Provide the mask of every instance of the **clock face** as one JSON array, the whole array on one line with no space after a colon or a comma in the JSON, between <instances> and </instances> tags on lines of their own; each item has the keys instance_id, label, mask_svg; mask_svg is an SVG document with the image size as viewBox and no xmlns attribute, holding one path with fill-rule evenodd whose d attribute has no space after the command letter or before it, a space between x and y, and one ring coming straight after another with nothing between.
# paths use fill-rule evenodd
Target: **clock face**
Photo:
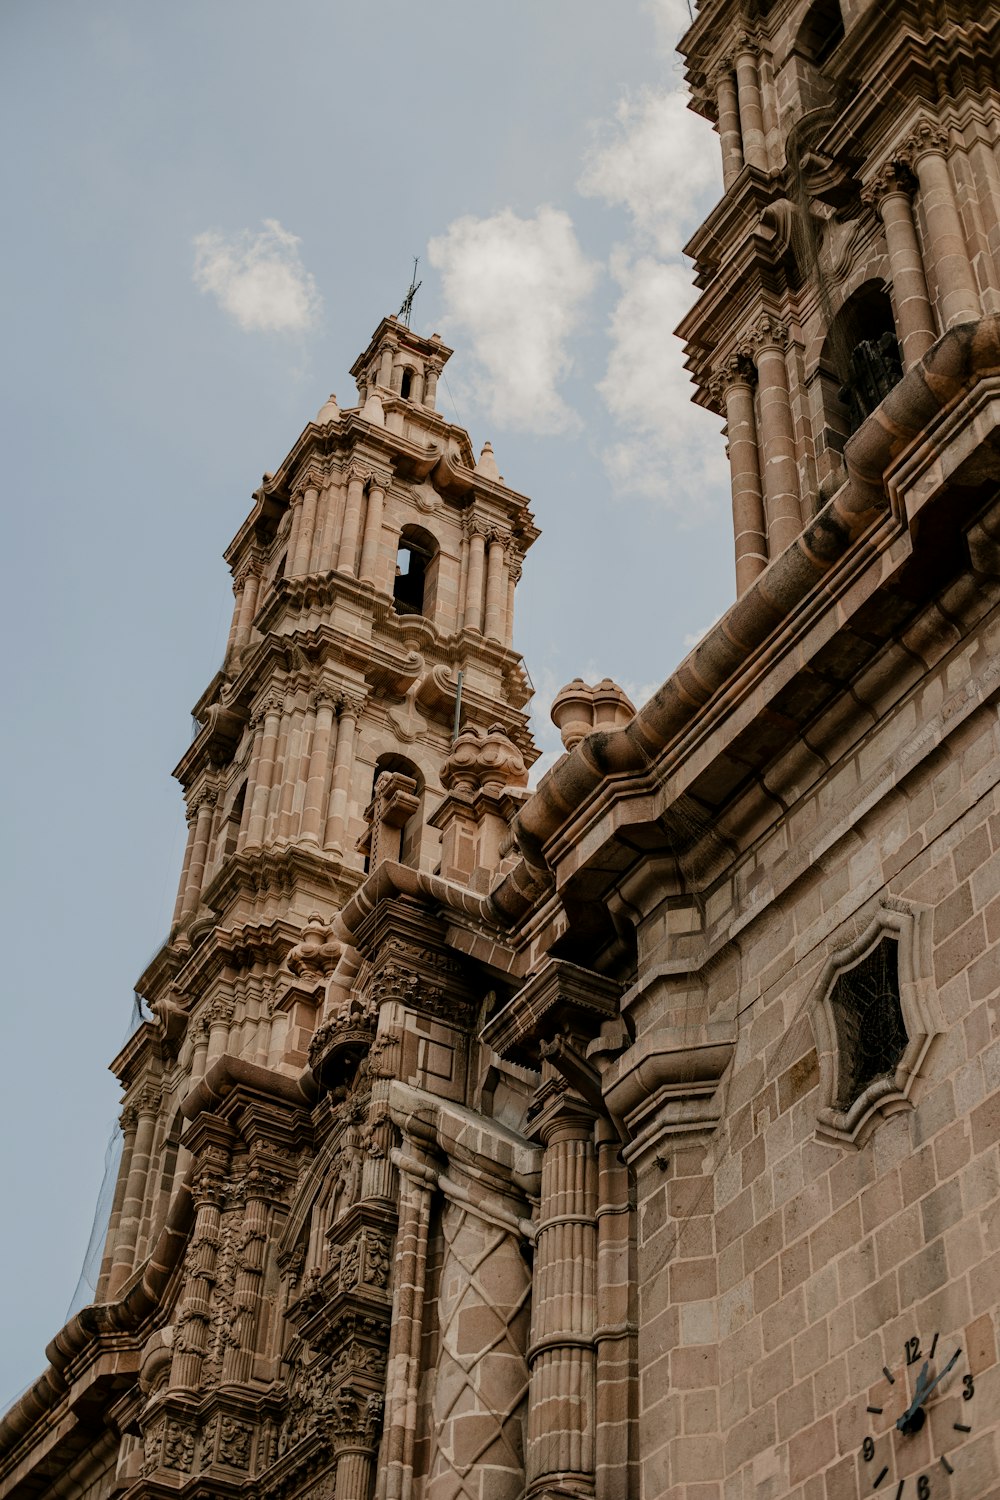
<instances>
[{"instance_id":1,"label":"clock face","mask_svg":"<svg viewBox=\"0 0 1000 1500\"><path fill-rule=\"evenodd\" d=\"M905 1340L898 1361L885 1365L870 1391L867 1409L870 1430L863 1440L860 1456L861 1494L885 1494L893 1500L926 1500L952 1494L952 1478L961 1463L961 1444L972 1431L972 1406L976 1386L959 1339L943 1337L936 1330L925 1342L918 1334Z\"/></svg>"}]
</instances>

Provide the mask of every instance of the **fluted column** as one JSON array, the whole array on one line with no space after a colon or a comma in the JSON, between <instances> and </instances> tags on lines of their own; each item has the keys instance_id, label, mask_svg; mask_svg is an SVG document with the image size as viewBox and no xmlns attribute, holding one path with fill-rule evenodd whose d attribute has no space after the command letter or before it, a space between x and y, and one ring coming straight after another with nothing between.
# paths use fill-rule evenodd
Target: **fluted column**
<instances>
[{"instance_id":1,"label":"fluted column","mask_svg":"<svg viewBox=\"0 0 1000 1500\"><path fill-rule=\"evenodd\" d=\"M212 1120L208 1125L214 1143L198 1152L198 1168L192 1191L195 1208L195 1220L188 1252L185 1287L176 1323L170 1377L170 1389L198 1390L208 1340L212 1296L216 1279L216 1262L220 1244L221 1208L225 1173L229 1165L228 1130L221 1121Z\"/></svg>"},{"instance_id":2,"label":"fluted column","mask_svg":"<svg viewBox=\"0 0 1000 1500\"><path fill-rule=\"evenodd\" d=\"M255 781L252 791L251 810L245 844L246 848L257 848L263 844L268 804L271 788L283 700L280 694L270 694L263 707L264 720L262 737Z\"/></svg>"},{"instance_id":3,"label":"fluted column","mask_svg":"<svg viewBox=\"0 0 1000 1500\"><path fill-rule=\"evenodd\" d=\"M754 399L756 371L751 358L734 356L715 375L715 387L725 402L729 459L730 464L737 595L741 595L768 564L767 526L764 509Z\"/></svg>"},{"instance_id":4,"label":"fluted column","mask_svg":"<svg viewBox=\"0 0 1000 1500\"><path fill-rule=\"evenodd\" d=\"M743 169L744 159L737 86L732 57L726 57L720 61L713 79L717 104L718 127L720 139L724 187L728 190Z\"/></svg>"},{"instance_id":5,"label":"fluted column","mask_svg":"<svg viewBox=\"0 0 1000 1500\"><path fill-rule=\"evenodd\" d=\"M108 1299L114 1300L121 1286L127 1281L133 1270L133 1258L141 1219L155 1126L160 1104L159 1091L150 1085L145 1085L132 1103L136 1113L135 1139L131 1154L118 1234L108 1284Z\"/></svg>"},{"instance_id":6,"label":"fluted column","mask_svg":"<svg viewBox=\"0 0 1000 1500\"><path fill-rule=\"evenodd\" d=\"M785 357L786 331L780 322L765 316L752 332L748 348L755 360L759 389L759 446L767 525L767 552L772 560L787 548L801 532L802 524L793 422Z\"/></svg>"},{"instance_id":7,"label":"fluted column","mask_svg":"<svg viewBox=\"0 0 1000 1500\"><path fill-rule=\"evenodd\" d=\"M505 548L505 539L496 533L490 536L488 545L485 602L485 635L490 639L500 642L503 638L503 622L504 610L503 587L503 568Z\"/></svg>"},{"instance_id":8,"label":"fluted column","mask_svg":"<svg viewBox=\"0 0 1000 1500\"><path fill-rule=\"evenodd\" d=\"M552 1485L593 1487L595 1459L595 1363L594 1330L597 1236L597 1169L593 1137L594 1113L582 1101L561 1092L542 1109L534 1128L544 1145L538 1230L535 1244L526 1471L528 1496Z\"/></svg>"},{"instance_id":9,"label":"fluted column","mask_svg":"<svg viewBox=\"0 0 1000 1500\"><path fill-rule=\"evenodd\" d=\"M329 572L334 566L337 523L340 518L343 496L343 488L339 481L331 480L324 493L324 503L322 507L322 523L318 530L318 539L314 549L314 556L310 565L312 570L321 573Z\"/></svg>"},{"instance_id":10,"label":"fluted column","mask_svg":"<svg viewBox=\"0 0 1000 1500\"><path fill-rule=\"evenodd\" d=\"M306 707L293 699L288 719L286 747L281 782L280 802L278 808L276 827L276 841L283 844L288 842L294 831L296 794L299 788L303 754L306 749Z\"/></svg>"},{"instance_id":11,"label":"fluted column","mask_svg":"<svg viewBox=\"0 0 1000 1500\"><path fill-rule=\"evenodd\" d=\"M739 116L743 158L745 162L761 170L768 170L767 154L757 56L758 50L756 43L749 33L743 32L738 35L734 49Z\"/></svg>"},{"instance_id":12,"label":"fluted column","mask_svg":"<svg viewBox=\"0 0 1000 1500\"><path fill-rule=\"evenodd\" d=\"M369 471L352 464L347 472L347 495L343 528L338 556L337 571L356 577L358 543L360 535L363 496L365 484L370 477Z\"/></svg>"},{"instance_id":13,"label":"fluted column","mask_svg":"<svg viewBox=\"0 0 1000 1500\"><path fill-rule=\"evenodd\" d=\"M937 336L913 214L911 199L915 184L910 170L900 163L888 163L865 190L864 199L877 208L885 231L899 343L904 371L912 367L933 344Z\"/></svg>"},{"instance_id":14,"label":"fluted column","mask_svg":"<svg viewBox=\"0 0 1000 1500\"><path fill-rule=\"evenodd\" d=\"M298 490L290 497L289 508L291 518L289 527L288 542L285 555L285 571L287 575L292 575L294 571L295 560L298 552L298 538L301 527L303 506L303 494L302 490Z\"/></svg>"},{"instance_id":15,"label":"fluted column","mask_svg":"<svg viewBox=\"0 0 1000 1500\"><path fill-rule=\"evenodd\" d=\"M369 486L368 501L359 571L359 578L363 581L376 582L381 538L385 495L384 481L375 476Z\"/></svg>"},{"instance_id":16,"label":"fluted column","mask_svg":"<svg viewBox=\"0 0 1000 1500\"><path fill-rule=\"evenodd\" d=\"M898 158L916 171L927 234L928 250L933 261L941 322L944 329L981 318L981 306L978 288L969 257L962 223L947 157L949 138L945 129L925 120L920 123L901 148Z\"/></svg>"},{"instance_id":17,"label":"fluted column","mask_svg":"<svg viewBox=\"0 0 1000 1500\"><path fill-rule=\"evenodd\" d=\"M468 565L466 582L464 628L482 634L483 602L483 586L485 539L484 532L479 523L469 517L468 532L469 544Z\"/></svg>"},{"instance_id":18,"label":"fluted column","mask_svg":"<svg viewBox=\"0 0 1000 1500\"><path fill-rule=\"evenodd\" d=\"M308 776L301 822L300 836L303 841L318 845L321 840L324 813L323 802L328 775L330 750L333 731L335 704L334 696L330 690L321 687L316 692L314 700L315 721L308 767Z\"/></svg>"},{"instance_id":19,"label":"fluted column","mask_svg":"<svg viewBox=\"0 0 1000 1500\"><path fill-rule=\"evenodd\" d=\"M215 788L205 788L200 794L196 804L196 819L190 860L181 912L181 919L192 914L198 907L202 889L207 855L217 795Z\"/></svg>"},{"instance_id":20,"label":"fluted column","mask_svg":"<svg viewBox=\"0 0 1000 1500\"><path fill-rule=\"evenodd\" d=\"M296 541L294 557L290 557L288 571L291 576L299 576L308 572L315 531L318 498L320 491L320 480L314 475L310 474L304 484L302 491L301 518L296 535Z\"/></svg>"},{"instance_id":21,"label":"fluted column","mask_svg":"<svg viewBox=\"0 0 1000 1500\"><path fill-rule=\"evenodd\" d=\"M392 1154L400 1174L397 1235L393 1279L393 1306L386 1376L386 1429L383 1440L382 1463L378 1493L379 1500L409 1500L412 1491L414 1450L417 1432L418 1394L428 1240L432 1195L437 1176L418 1161L397 1151Z\"/></svg>"},{"instance_id":22,"label":"fluted column","mask_svg":"<svg viewBox=\"0 0 1000 1500\"><path fill-rule=\"evenodd\" d=\"M346 834L351 776L353 765L355 732L361 709L360 703L351 697L345 697L338 717L337 736L331 790L329 814L324 835L324 847L343 850Z\"/></svg>"},{"instance_id":23,"label":"fluted column","mask_svg":"<svg viewBox=\"0 0 1000 1500\"><path fill-rule=\"evenodd\" d=\"M375 1459L382 1420L383 1400L380 1394L354 1391L348 1386L339 1392L331 1423L337 1463L334 1500L370 1500Z\"/></svg>"}]
</instances>

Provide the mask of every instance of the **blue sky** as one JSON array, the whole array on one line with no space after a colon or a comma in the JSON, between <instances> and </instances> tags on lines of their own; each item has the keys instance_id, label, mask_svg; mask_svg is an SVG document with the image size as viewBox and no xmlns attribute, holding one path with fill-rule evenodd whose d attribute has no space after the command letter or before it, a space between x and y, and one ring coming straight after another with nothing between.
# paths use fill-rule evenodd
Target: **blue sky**
<instances>
[{"instance_id":1,"label":"blue sky","mask_svg":"<svg viewBox=\"0 0 1000 1500\"><path fill-rule=\"evenodd\" d=\"M2 1013L8 1226L0 1251L4 1338L0 1347L0 1404L5 1405L44 1368L44 1345L62 1323L81 1266L119 1091L105 1068L126 1034L134 981L164 938L184 842L180 792L168 775L190 737L189 711L221 659L232 601L222 551L242 520L262 471L274 468L331 391L351 405L350 366L382 316L400 305L415 254L422 257L413 326L441 333L456 350L438 404L468 428L477 449L490 438L506 481L531 496L543 534L524 566L516 636L539 692L538 739L548 753L558 744L543 707L573 675L613 676L639 698L663 679L733 596L724 451L717 420L691 407L674 325L692 297L680 247L721 190L715 137L685 109L672 44L687 17L686 0L528 0L347 4L340 0L175 0L167 7L148 0L9 0L0 17L6 242L3 312L8 538L4 553L6 850L3 884L8 986Z\"/></svg>"}]
</instances>

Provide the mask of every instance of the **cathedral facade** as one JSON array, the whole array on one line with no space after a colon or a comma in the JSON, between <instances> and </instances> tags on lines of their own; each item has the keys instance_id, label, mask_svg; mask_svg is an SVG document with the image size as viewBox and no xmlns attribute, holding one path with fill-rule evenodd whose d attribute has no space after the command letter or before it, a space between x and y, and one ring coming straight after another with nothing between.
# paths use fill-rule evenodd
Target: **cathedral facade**
<instances>
[{"instance_id":1,"label":"cathedral facade","mask_svg":"<svg viewBox=\"0 0 1000 1500\"><path fill-rule=\"evenodd\" d=\"M434 404L447 346L387 317L353 367L357 402L328 401L264 483L228 552L235 600L226 658L194 710L199 731L177 768L189 829L172 930L137 986L151 1013L118 1055L124 1145L97 1296L52 1339L45 1371L0 1422L0 1497L324 1500L935 1500L1000 1496L1000 5L993 0L702 0L681 46L694 107L717 125L726 189L690 244L699 294L681 329L698 402L724 417L731 466L736 603L638 712L613 682L568 684L551 707L566 752L530 793L529 680L511 640L520 566L537 533L529 504Z\"/></svg>"}]
</instances>

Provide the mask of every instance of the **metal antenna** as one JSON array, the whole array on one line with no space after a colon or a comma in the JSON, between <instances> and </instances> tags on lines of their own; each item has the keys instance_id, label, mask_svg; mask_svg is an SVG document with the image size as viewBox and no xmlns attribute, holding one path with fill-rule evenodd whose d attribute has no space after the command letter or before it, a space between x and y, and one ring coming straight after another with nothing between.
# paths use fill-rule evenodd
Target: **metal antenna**
<instances>
[{"instance_id":1,"label":"metal antenna","mask_svg":"<svg viewBox=\"0 0 1000 1500\"><path fill-rule=\"evenodd\" d=\"M423 281L417 281L416 276L419 258L414 256L413 272L409 288L398 312L397 317L409 329L413 300Z\"/></svg>"}]
</instances>

